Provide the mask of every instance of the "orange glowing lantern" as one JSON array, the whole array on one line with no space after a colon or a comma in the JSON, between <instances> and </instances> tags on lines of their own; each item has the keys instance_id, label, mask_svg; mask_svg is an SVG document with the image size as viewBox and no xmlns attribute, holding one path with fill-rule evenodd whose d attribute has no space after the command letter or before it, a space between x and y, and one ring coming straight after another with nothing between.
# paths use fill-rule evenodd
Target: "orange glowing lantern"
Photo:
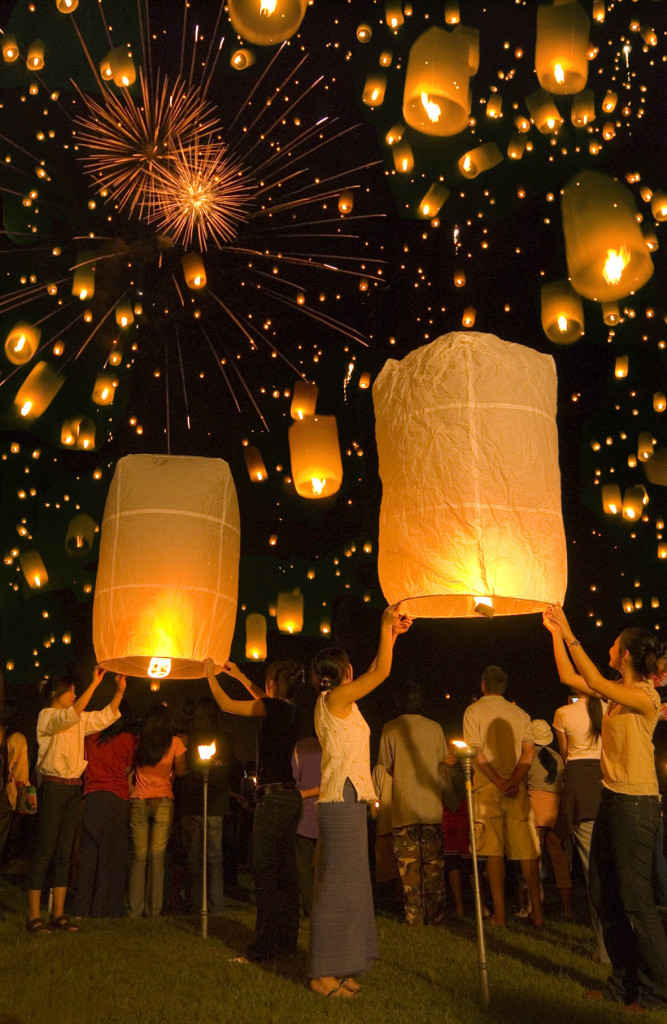
<instances>
[{"instance_id":1,"label":"orange glowing lantern","mask_svg":"<svg viewBox=\"0 0 667 1024\"><path fill-rule=\"evenodd\" d=\"M321 416L313 415L293 423L289 429L289 442L291 461L291 471L296 491L300 496L311 499L328 497L337 492L341 485L343 473L336 421L335 416Z\"/></svg>"},{"instance_id":2,"label":"orange glowing lantern","mask_svg":"<svg viewBox=\"0 0 667 1024\"><path fill-rule=\"evenodd\" d=\"M644 489L640 486L633 486L626 489L623 496L622 511L623 518L632 522L636 522L640 520L643 510L643 501Z\"/></svg>"},{"instance_id":3,"label":"orange glowing lantern","mask_svg":"<svg viewBox=\"0 0 667 1024\"><path fill-rule=\"evenodd\" d=\"M74 273L72 287L72 295L78 298L82 301L88 301L93 297L95 290L95 255L92 251L87 250L79 253L77 257L77 262L74 268Z\"/></svg>"},{"instance_id":4,"label":"orange glowing lantern","mask_svg":"<svg viewBox=\"0 0 667 1024\"><path fill-rule=\"evenodd\" d=\"M538 130L542 134L550 134L558 132L563 123L563 119L550 94L544 90L539 89L529 95L526 99L526 105Z\"/></svg>"},{"instance_id":5,"label":"orange glowing lantern","mask_svg":"<svg viewBox=\"0 0 667 1024\"><path fill-rule=\"evenodd\" d=\"M620 310L617 302L603 302L601 305L604 323L608 326L614 326L620 322L621 318Z\"/></svg>"},{"instance_id":6,"label":"orange glowing lantern","mask_svg":"<svg viewBox=\"0 0 667 1024\"><path fill-rule=\"evenodd\" d=\"M394 31L401 27L404 22L404 18L401 0L385 0L385 21L387 26Z\"/></svg>"},{"instance_id":7,"label":"orange glowing lantern","mask_svg":"<svg viewBox=\"0 0 667 1024\"><path fill-rule=\"evenodd\" d=\"M302 632L304 616L304 601L302 593L297 589L291 592L282 592L278 594L276 613L276 622L280 632L292 634Z\"/></svg>"},{"instance_id":8,"label":"orange glowing lantern","mask_svg":"<svg viewBox=\"0 0 667 1024\"><path fill-rule=\"evenodd\" d=\"M405 81L403 104L403 117L410 126L426 134L440 136L456 135L467 126L470 113L470 77L477 73L479 61L479 40L477 31L459 25L450 32L437 26L431 27L417 39L411 47Z\"/></svg>"},{"instance_id":9,"label":"orange glowing lantern","mask_svg":"<svg viewBox=\"0 0 667 1024\"><path fill-rule=\"evenodd\" d=\"M654 411L661 413L664 412L667 407L667 398L664 393L660 392L656 392L653 396L653 405Z\"/></svg>"},{"instance_id":10,"label":"orange glowing lantern","mask_svg":"<svg viewBox=\"0 0 667 1024\"><path fill-rule=\"evenodd\" d=\"M392 154L395 168L398 173L409 173L414 168L414 157L412 149L408 141L400 141L392 148Z\"/></svg>"},{"instance_id":11,"label":"orange glowing lantern","mask_svg":"<svg viewBox=\"0 0 667 1024\"><path fill-rule=\"evenodd\" d=\"M610 515L617 515L622 509L622 502L620 489L618 485L614 484L605 484L602 489L602 502L604 512Z\"/></svg>"},{"instance_id":12,"label":"orange glowing lantern","mask_svg":"<svg viewBox=\"0 0 667 1024\"><path fill-rule=\"evenodd\" d=\"M453 332L409 353L402 361L388 360L373 387L380 475L383 487L380 521L378 568L383 593L389 602L401 601L407 614L429 617L472 616L477 608L503 615L534 612L563 597L566 587L566 549L562 522L556 421L557 381L553 359L523 346L508 343L488 334Z\"/></svg>"},{"instance_id":13,"label":"orange glowing lantern","mask_svg":"<svg viewBox=\"0 0 667 1024\"><path fill-rule=\"evenodd\" d=\"M78 6L78 0L56 0L56 5L59 12L67 14L73 13L73 12Z\"/></svg>"},{"instance_id":14,"label":"orange glowing lantern","mask_svg":"<svg viewBox=\"0 0 667 1024\"><path fill-rule=\"evenodd\" d=\"M255 56L252 50L245 48L238 48L232 55L230 62L231 67L237 70L244 70L252 66L255 62Z\"/></svg>"},{"instance_id":15,"label":"orange glowing lantern","mask_svg":"<svg viewBox=\"0 0 667 1024\"><path fill-rule=\"evenodd\" d=\"M656 190L653 194L651 200L651 210L656 221L663 222L667 220L667 192L660 190Z\"/></svg>"},{"instance_id":16,"label":"orange glowing lantern","mask_svg":"<svg viewBox=\"0 0 667 1024\"><path fill-rule=\"evenodd\" d=\"M574 98L572 102L571 113L571 122L576 127L584 127L595 120L595 97L592 89L585 89Z\"/></svg>"},{"instance_id":17,"label":"orange glowing lantern","mask_svg":"<svg viewBox=\"0 0 667 1024\"><path fill-rule=\"evenodd\" d=\"M637 217L633 197L629 190L616 179L597 171L583 171L569 181L563 189L562 206L562 217L569 277L575 290L587 298L602 302L613 301L626 296L640 288L648 281L654 271L651 256L645 245Z\"/></svg>"},{"instance_id":18,"label":"orange glowing lantern","mask_svg":"<svg viewBox=\"0 0 667 1024\"><path fill-rule=\"evenodd\" d=\"M306 11L307 0L228 0L229 17L234 30L246 41L259 46L271 46L289 39L298 31Z\"/></svg>"},{"instance_id":19,"label":"orange glowing lantern","mask_svg":"<svg viewBox=\"0 0 667 1024\"><path fill-rule=\"evenodd\" d=\"M306 417L314 415L319 391L318 385L302 380L295 383L290 408L290 414L293 419L302 420Z\"/></svg>"},{"instance_id":20,"label":"orange glowing lantern","mask_svg":"<svg viewBox=\"0 0 667 1024\"><path fill-rule=\"evenodd\" d=\"M107 56L106 60L109 70L111 79L115 85L121 88L126 88L132 85L136 80L136 69L134 63L127 46L121 46L111 50Z\"/></svg>"},{"instance_id":21,"label":"orange glowing lantern","mask_svg":"<svg viewBox=\"0 0 667 1024\"><path fill-rule=\"evenodd\" d=\"M238 503L229 467L223 460L175 456L135 455L119 459L108 495L103 518L93 616L93 640L98 663L109 670L142 677L201 678L206 657L213 658L217 672L228 659L236 614L240 529Z\"/></svg>"},{"instance_id":22,"label":"orange glowing lantern","mask_svg":"<svg viewBox=\"0 0 667 1024\"><path fill-rule=\"evenodd\" d=\"M352 212L354 203L354 196L352 190L346 189L339 195L338 202L338 209L341 214L346 214Z\"/></svg>"},{"instance_id":23,"label":"orange glowing lantern","mask_svg":"<svg viewBox=\"0 0 667 1024\"><path fill-rule=\"evenodd\" d=\"M97 525L94 519L86 513L82 513L72 518L68 526L65 542L66 552L75 557L86 557L90 552L93 546Z\"/></svg>"},{"instance_id":24,"label":"orange glowing lantern","mask_svg":"<svg viewBox=\"0 0 667 1024\"><path fill-rule=\"evenodd\" d=\"M94 421L90 418L84 417L79 422L76 439L76 447L83 450L88 450L92 451L95 447L96 429Z\"/></svg>"},{"instance_id":25,"label":"orange glowing lantern","mask_svg":"<svg viewBox=\"0 0 667 1024\"><path fill-rule=\"evenodd\" d=\"M17 392L14 403L18 408L20 416L26 420L31 420L40 416L50 404L64 382L64 376L44 361L40 361L33 368Z\"/></svg>"},{"instance_id":26,"label":"orange glowing lantern","mask_svg":"<svg viewBox=\"0 0 667 1024\"><path fill-rule=\"evenodd\" d=\"M387 77L385 74L373 72L367 76L362 96L362 102L366 105L373 108L381 106L384 100L387 82Z\"/></svg>"},{"instance_id":27,"label":"orange glowing lantern","mask_svg":"<svg viewBox=\"0 0 667 1024\"><path fill-rule=\"evenodd\" d=\"M244 448L244 457L249 476L253 482L262 482L268 478L268 474L263 460L261 454L256 446L249 445Z\"/></svg>"},{"instance_id":28,"label":"orange glowing lantern","mask_svg":"<svg viewBox=\"0 0 667 1024\"><path fill-rule=\"evenodd\" d=\"M267 625L265 616L258 613L251 613L246 616L246 631L245 654L247 660L264 661L267 656Z\"/></svg>"},{"instance_id":29,"label":"orange glowing lantern","mask_svg":"<svg viewBox=\"0 0 667 1024\"><path fill-rule=\"evenodd\" d=\"M116 324L123 329L131 326L134 322L134 315L131 302L127 299L123 299L116 305L115 316Z\"/></svg>"},{"instance_id":30,"label":"orange glowing lantern","mask_svg":"<svg viewBox=\"0 0 667 1024\"><path fill-rule=\"evenodd\" d=\"M503 157L499 148L495 142L487 142L465 153L458 161L458 171L464 178L473 179L481 173L492 168L502 161Z\"/></svg>"},{"instance_id":31,"label":"orange glowing lantern","mask_svg":"<svg viewBox=\"0 0 667 1024\"><path fill-rule=\"evenodd\" d=\"M582 336L584 329L584 318L583 303L581 298L566 280L562 280L543 285L541 289L541 317L542 327L547 337L552 341L558 344L572 344Z\"/></svg>"},{"instance_id":32,"label":"orange glowing lantern","mask_svg":"<svg viewBox=\"0 0 667 1024\"><path fill-rule=\"evenodd\" d=\"M48 575L43 561L38 551L33 549L28 551L20 553L19 558L21 568L30 589L43 589L48 582Z\"/></svg>"},{"instance_id":33,"label":"orange glowing lantern","mask_svg":"<svg viewBox=\"0 0 667 1024\"><path fill-rule=\"evenodd\" d=\"M441 182L433 182L419 204L419 215L424 218L431 219L436 217L449 195L449 189Z\"/></svg>"},{"instance_id":34,"label":"orange glowing lantern","mask_svg":"<svg viewBox=\"0 0 667 1024\"><path fill-rule=\"evenodd\" d=\"M640 461L646 462L654 455L654 444L652 434L649 432L640 432L638 439L638 443L637 456Z\"/></svg>"},{"instance_id":35,"label":"orange glowing lantern","mask_svg":"<svg viewBox=\"0 0 667 1024\"><path fill-rule=\"evenodd\" d=\"M203 260L200 254L195 252L188 252L181 257L181 262L184 276L187 287L193 290L197 290L205 287L207 282L206 272Z\"/></svg>"},{"instance_id":36,"label":"orange glowing lantern","mask_svg":"<svg viewBox=\"0 0 667 1024\"><path fill-rule=\"evenodd\" d=\"M620 379L628 377L629 367L629 360L627 356L618 356L615 361L615 377Z\"/></svg>"},{"instance_id":37,"label":"orange glowing lantern","mask_svg":"<svg viewBox=\"0 0 667 1024\"><path fill-rule=\"evenodd\" d=\"M10 34L4 34L2 41L2 50L3 58L6 63L12 63L18 59L19 53L19 49L15 37Z\"/></svg>"},{"instance_id":38,"label":"orange glowing lantern","mask_svg":"<svg viewBox=\"0 0 667 1024\"><path fill-rule=\"evenodd\" d=\"M8 333L5 343L5 354L10 362L16 365L22 365L30 361L37 350L41 335L41 328L21 320Z\"/></svg>"},{"instance_id":39,"label":"orange glowing lantern","mask_svg":"<svg viewBox=\"0 0 667 1024\"><path fill-rule=\"evenodd\" d=\"M27 68L32 71L38 71L44 69L44 43L40 40L36 40L29 45L26 61Z\"/></svg>"},{"instance_id":40,"label":"orange glowing lantern","mask_svg":"<svg viewBox=\"0 0 667 1024\"><path fill-rule=\"evenodd\" d=\"M113 374L107 373L98 373L95 382L92 395L92 401L96 404L102 406L108 406L113 403L116 389L119 383L118 379Z\"/></svg>"},{"instance_id":41,"label":"orange glowing lantern","mask_svg":"<svg viewBox=\"0 0 667 1024\"><path fill-rule=\"evenodd\" d=\"M583 7L577 2L565 2L557 0L552 4L543 4L538 7L535 58L535 68L541 87L551 93L564 94L577 94L585 87L588 75L589 19Z\"/></svg>"},{"instance_id":42,"label":"orange glowing lantern","mask_svg":"<svg viewBox=\"0 0 667 1024\"><path fill-rule=\"evenodd\" d=\"M474 326L476 318L476 310L473 306L469 306L464 309L462 316L462 325L467 328Z\"/></svg>"}]
</instances>

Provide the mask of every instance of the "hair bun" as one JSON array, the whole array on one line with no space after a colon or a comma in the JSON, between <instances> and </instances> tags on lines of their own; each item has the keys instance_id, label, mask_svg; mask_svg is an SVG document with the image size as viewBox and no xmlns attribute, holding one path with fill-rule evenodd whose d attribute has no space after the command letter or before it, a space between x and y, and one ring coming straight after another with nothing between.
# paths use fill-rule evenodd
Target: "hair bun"
<instances>
[{"instance_id":1,"label":"hair bun","mask_svg":"<svg viewBox=\"0 0 667 1024\"><path fill-rule=\"evenodd\" d=\"M330 677L326 676L320 677L319 688L319 692L321 693L329 691L332 689Z\"/></svg>"}]
</instances>

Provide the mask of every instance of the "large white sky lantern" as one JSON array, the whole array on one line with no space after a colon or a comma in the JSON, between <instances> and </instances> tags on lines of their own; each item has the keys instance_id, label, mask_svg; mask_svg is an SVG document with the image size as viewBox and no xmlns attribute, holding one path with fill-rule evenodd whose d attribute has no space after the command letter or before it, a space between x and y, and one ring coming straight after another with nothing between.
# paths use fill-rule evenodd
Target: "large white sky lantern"
<instances>
[{"instance_id":1,"label":"large white sky lantern","mask_svg":"<svg viewBox=\"0 0 667 1024\"><path fill-rule=\"evenodd\" d=\"M198 678L204 675L203 660L212 657L218 670L229 656L236 617L240 536L238 501L229 466L220 459L132 454L118 461L104 510L93 614L93 639L97 661L107 669L141 677Z\"/></svg>"},{"instance_id":2,"label":"large white sky lantern","mask_svg":"<svg viewBox=\"0 0 667 1024\"><path fill-rule=\"evenodd\" d=\"M452 332L408 354L402 361L388 360L373 385L379 469L383 488L380 516L378 567L384 597L391 603L403 600L406 613L426 617L467 617L477 613L508 615L541 611L547 603L564 599L567 579L566 550L562 520L556 420L557 380L553 358L522 346L477 332Z\"/></svg>"}]
</instances>

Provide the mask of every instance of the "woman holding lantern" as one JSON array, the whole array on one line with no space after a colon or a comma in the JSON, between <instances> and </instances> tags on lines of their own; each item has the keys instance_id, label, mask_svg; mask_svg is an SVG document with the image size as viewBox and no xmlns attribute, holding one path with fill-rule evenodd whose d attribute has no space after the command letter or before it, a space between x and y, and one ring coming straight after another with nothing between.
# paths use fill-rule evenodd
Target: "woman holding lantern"
<instances>
[{"instance_id":1,"label":"woman holding lantern","mask_svg":"<svg viewBox=\"0 0 667 1024\"><path fill-rule=\"evenodd\" d=\"M322 747L322 774L318 812L321 846L312 911L309 974L311 990L321 995L350 998L361 989L354 976L366 972L378 955L368 853L367 804L375 802L376 797L370 773L369 728L355 702L372 691L386 679L391 669L395 638L410 627L412 619L400 613L400 604L385 609L382 619L378 652L369 670L356 679L346 652L337 648L326 649L315 657L310 670L321 691L315 711L316 731Z\"/></svg>"},{"instance_id":2,"label":"woman holding lantern","mask_svg":"<svg viewBox=\"0 0 667 1024\"><path fill-rule=\"evenodd\" d=\"M654 899L653 886L656 838L662 814L654 758L652 735L660 715L660 700L650 678L664 654L664 647L651 632L636 627L623 630L609 651L609 664L621 677L617 683L603 678L574 635L560 605L554 605L544 613L544 624L552 634L556 664L562 683L587 695L604 697L608 702L601 729L602 800L593 830L590 877L591 897L601 919L605 945L613 967L604 989L585 993L588 998L613 1000L637 1009L667 1007L667 941Z\"/></svg>"},{"instance_id":3,"label":"woman holding lantern","mask_svg":"<svg viewBox=\"0 0 667 1024\"><path fill-rule=\"evenodd\" d=\"M296 951L299 922L299 897L296 855L296 832L301 813L301 796L292 775L291 758L297 735L297 715L295 707L288 699L288 693L303 677L303 669L293 660L276 661L267 668L265 690L253 683L231 661L224 664L223 671L243 684L253 698L249 701L231 699L216 680L214 660L209 658L204 665L211 692L219 707L228 713L261 719L257 735L257 783L251 859L251 867L257 911L254 940L243 956L235 957L235 962L260 962L278 956L289 956Z\"/></svg>"}]
</instances>

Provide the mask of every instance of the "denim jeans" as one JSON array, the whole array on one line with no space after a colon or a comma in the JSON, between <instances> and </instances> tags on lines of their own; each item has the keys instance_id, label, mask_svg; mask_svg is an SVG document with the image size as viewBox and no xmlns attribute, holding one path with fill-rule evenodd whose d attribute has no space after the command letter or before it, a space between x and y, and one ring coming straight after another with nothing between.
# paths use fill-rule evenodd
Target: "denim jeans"
<instances>
[{"instance_id":1,"label":"denim jeans","mask_svg":"<svg viewBox=\"0 0 667 1024\"><path fill-rule=\"evenodd\" d=\"M128 867L128 828L129 800L107 791L95 791L84 797L84 804L79 853L80 858L76 892L73 907L76 916L107 917L123 917Z\"/></svg>"},{"instance_id":2,"label":"denim jeans","mask_svg":"<svg viewBox=\"0 0 667 1024\"><path fill-rule=\"evenodd\" d=\"M593 830L590 879L591 898L602 922L605 945L612 964L612 972L603 991L607 998L628 1004L636 1001L646 1007L667 1007L667 942L654 897L655 847L661 812L658 797L620 794L604 788L600 807Z\"/></svg>"},{"instance_id":3,"label":"denim jeans","mask_svg":"<svg viewBox=\"0 0 667 1024\"><path fill-rule=\"evenodd\" d=\"M200 913L202 904L203 833L203 815L183 815L180 824L180 833L182 844L186 854L189 879L188 900L190 913ZM220 914L223 909L223 876L222 843L223 829L222 816L207 815L207 911L212 914Z\"/></svg>"},{"instance_id":4,"label":"denim jeans","mask_svg":"<svg viewBox=\"0 0 667 1024\"><path fill-rule=\"evenodd\" d=\"M300 818L302 801L298 789L288 789L269 793L257 802L254 822L251 866L257 912L254 941L246 952L250 959L263 959L276 955L293 953L296 948L299 923L299 896L295 846L297 826Z\"/></svg>"},{"instance_id":5,"label":"denim jeans","mask_svg":"<svg viewBox=\"0 0 667 1024\"><path fill-rule=\"evenodd\" d=\"M130 827L134 849L130 872L129 893L129 913L130 917L149 916L159 916L163 902L165 853L172 826L174 805L172 798L156 798L136 799L130 801Z\"/></svg>"}]
</instances>

